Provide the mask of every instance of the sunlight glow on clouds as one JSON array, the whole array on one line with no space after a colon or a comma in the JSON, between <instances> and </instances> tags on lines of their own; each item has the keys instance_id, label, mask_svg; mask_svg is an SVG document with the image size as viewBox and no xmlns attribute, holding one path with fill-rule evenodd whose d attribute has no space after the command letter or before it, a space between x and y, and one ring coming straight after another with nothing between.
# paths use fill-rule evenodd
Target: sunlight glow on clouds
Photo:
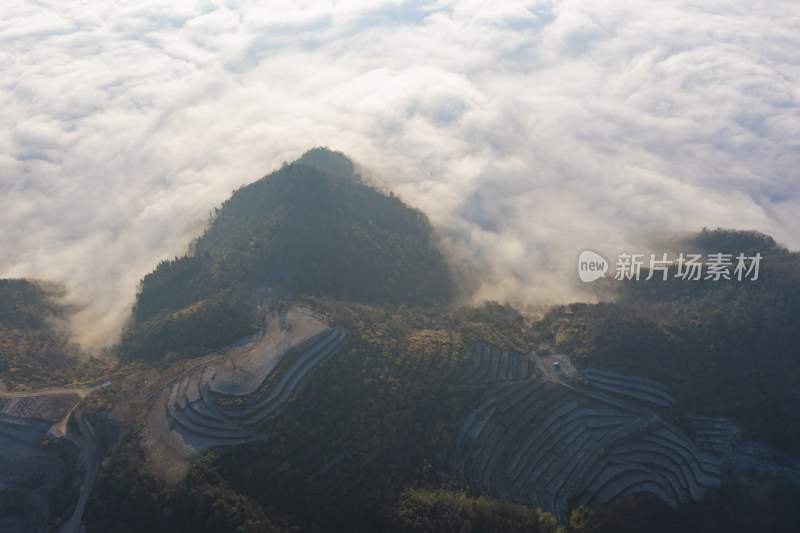
<instances>
[{"instance_id":1,"label":"sunlight glow on clouds","mask_svg":"<svg viewBox=\"0 0 800 533\"><path fill-rule=\"evenodd\" d=\"M96 345L112 341L132 305L138 280L164 258L182 254L190 238L200 233L209 211L240 185L254 180L314 146L325 145L353 156L412 204L426 211L459 253L474 260L488 275L478 297L514 298L523 303L563 301L583 296L566 273L578 250L586 246L615 250L643 242L653 233L721 226L763 230L792 248L800 247L800 196L796 171L800 166L800 12L794 2L697 1L476 1L290 2L211 1L31 2L12 0L0 5L0 250L0 276L53 278L67 281L74 301L82 305L83 341Z\"/></svg>"}]
</instances>

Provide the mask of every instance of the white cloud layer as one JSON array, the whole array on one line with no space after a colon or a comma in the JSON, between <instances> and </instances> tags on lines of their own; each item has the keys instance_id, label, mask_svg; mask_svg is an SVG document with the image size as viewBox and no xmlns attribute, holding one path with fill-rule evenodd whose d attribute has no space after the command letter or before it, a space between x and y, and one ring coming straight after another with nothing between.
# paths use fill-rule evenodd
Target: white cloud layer
<instances>
[{"instance_id":1,"label":"white cloud layer","mask_svg":"<svg viewBox=\"0 0 800 533\"><path fill-rule=\"evenodd\" d=\"M515 1L334 1L40 1L6 0L0 7L0 276L65 279L73 300L85 307L79 315L83 342L92 347L113 341L133 302L137 281L161 259L184 253L189 239L201 231L209 210L241 184L250 182L314 146L323 145L346 152L375 172L409 202L427 212L456 248L488 272L479 295L528 303L561 301L582 296L572 269L576 255L584 246L615 251L644 243L649 234L720 226L760 229L792 248L800 248L800 188L800 12L795 2L615 0Z\"/></svg>"}]
</instances>

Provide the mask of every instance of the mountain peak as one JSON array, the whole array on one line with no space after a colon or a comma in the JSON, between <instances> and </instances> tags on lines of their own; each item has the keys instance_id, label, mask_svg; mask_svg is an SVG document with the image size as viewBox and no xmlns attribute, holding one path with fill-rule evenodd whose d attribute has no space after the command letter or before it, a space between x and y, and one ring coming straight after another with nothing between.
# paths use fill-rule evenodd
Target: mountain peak
<instances>
[{"instance_id":1,"label":"mountain peak","mask_svg":"<svg viewBox=\"0 0 800 533\"><path fill-rule=\"evenodd\" d=\"M194 254L161 263L155 271L143 278L135 313L136 328L161 336L159 322L169 326L163 331L174 332L180 322L215 325L215 317L230 317L232 308L247 308L235 320L253 320L256 295L287 299L312 296L381 305L386 304L414 306L446 303L452 300L455 287L426 215L356 178L356 164L343 154L326 148L314 148L295 161L238 190L224 202L204 234L194 243ZM174 333L165 334L165 343L154 345L147 358L171 351L184 352L186 342L177 342ZM195 348L212 349L235 339L220 329L220 339L209 339ZM226 331L241 333L248 327L229 324Z\"/></svg>"},{"instance_id":2,"label":"mountain peak","mask_svg":"<svg viewBox=\"0 0 800 533\"><path fill-rule=\"evenodd\" d=\"M309 150L302 155L296 162L314 167L321 170L331 173L346 177L354 177L356 170L356 166L350 158L341 152L332 150L327 147L317 147Z\"/></svg>"}]
</instances>

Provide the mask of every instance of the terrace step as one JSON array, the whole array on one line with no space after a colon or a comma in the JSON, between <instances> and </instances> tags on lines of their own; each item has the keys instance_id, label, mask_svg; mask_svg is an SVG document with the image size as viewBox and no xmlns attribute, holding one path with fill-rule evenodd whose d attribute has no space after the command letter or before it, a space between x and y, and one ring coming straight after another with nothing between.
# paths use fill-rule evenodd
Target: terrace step
<instances>
[{"instance_id":1,"label":"terrace step","mask_svg":"<svg viewBox=\"0 0 800 533\"><path fill-rule=\"evenodd\" d=\"M528 362L527 357L515 351L508 351L481 341L476 341L471 345L469 360L460 378L461 383L467 385L488 384L528 379Z\"/></svg>"},{"instance_id":2,"label":"terrace step","mask_svg":"<svg viewBox=\"0 0 800 533\"><path fill-rule=\"evenodd\" d=\"M218 427L212 426L202 423L198 423L186 416L183 410L177 409L175 415L172 419L182 432L186 431L200 437L208 438L212 438L225 441L247 439L251 440L255 438L254 434L242 429L237 429L233 426L227 427Z\"/></svg>"},{"instance_id":3,"label":"terrace step","mask_svg":"<svg viewBox=\"0 0 800 533\"><path fill-rule=\"evenodd\" d=\"M621 494L648 491L673 504L701 498L708 487L719 485L721 468L707 465L709 458L690 439L650 410L626 400L643 400L656 405L668 405L672 398L664 388L647 380L616 375L594 374L602 386L586 389L573 386L569 383L507 382L486 388L463 424L456 442L456 459L476 490L526 505L541 506L554 513L559 520L566 520L571 504L603 501ZM480 367L491 369L492 361L499 361L495 375L507 377L508 369L519 362L509 353L503 365L503 355L487 351L483 344L480 348L474 346L462 380L485 379ZM701 434L712 440L725 433L718 426L705 422ZM623 397L604 393L624 391Z\"/></svg>"},{"instance_id":4,"label":"terrace step","mask_svg":"<svg viewBox=\"0 0 800 533\"><path fill-rule=\"evenodd\" d=\"M305 351L290 365L282 370L281 374L277 381L271 384L268 389L259 391L263 396L254 404L241 409L225 409L226 415L249 424L255 415L257 422L266 417L261 415L267 410L272 408L274 403L282 403L281 399L289 386L288 393L292 392L301 379L323 359L335 352L338 347L344 339L345 333L340 329L325 337Z\"/></svg>"},{"instance_id":5,"label":"terrace step","mask_svg":"<svg viewBox=\"0 0 800 533\"><path fill-rule=\"evenodd\" d=\"M593 384L596 388L624 395L640 400L667 407L674 405L675 401L667 388L656 382L644 378L589 368L582 371L582 376Z\"/></svg>"}]
</instances>

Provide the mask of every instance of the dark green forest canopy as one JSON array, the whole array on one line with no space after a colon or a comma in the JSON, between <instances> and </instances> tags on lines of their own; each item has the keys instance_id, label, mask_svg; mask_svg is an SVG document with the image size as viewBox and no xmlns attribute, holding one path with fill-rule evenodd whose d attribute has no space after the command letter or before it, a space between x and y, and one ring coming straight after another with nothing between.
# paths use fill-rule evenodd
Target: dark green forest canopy
<instances>
[{"instance_id":1,"label":"dark green forest canopy","mask_svg":"<svg viewBox=\"0 0 800 533\"><path fill-rule=\"evenodd\" d=\"M134 325L125 333L121 347L125 358L157 359L169 351L191 356L222 346L254 330L256 293L293 297L312 295L364 303L427 306L453 301L454 285L448 268L436 244L431 225L423 213L363 182L351 161L339 153L319 147L306 153L298 160L237 191L217 209L207 230L193 245L193 254L163 262L143 279L137 299ZM202 339L195 336L188 329L217 323L230 313L227 330L205 331Z\"/></svg>"},{"instance_id":2,"label":"dark green forest canopy","mask_svg":"<svg viewBox=\"0 0 800 533\"><path fill-rule=\"evenodd\" d=\"M57 298L64 295L64 288L51 283L44 283L26 279L0 279L0 308L0 330L5 330L18 328L25 329L39 329L46 326L47 318L60 317L64 315L66 311L65 307L57 303Z\"/></svg>"},{"instance_id":3,"label":"dark green forest canopy","mask_svg":"<svg viewBox=\"0 0 800 533\"><path fill-rule=\"evenodd\" d=\"M58 303L58 298L64 295L64 289L54 284L38 282L24 279L2 279L0 283L0 363L0 375L11 383L35 384L52 376L54 372L74 367L78 363L77 356L78 350L76 346L70 344L65 334L57 332L53 327L52 321L67 316L69 309Z\"/></svg>"},{"instance_id":4,"label":"dark green forest canopy","mask_svg":"<svg viewBox=\"0 0 800 533\"><path fill-rule=\"evenodd\" d=\"M25 279L1 279L0 284L0 378L9 389L22 390L46 387L83 385L108 379L122 371L114 360L91 357L84 353L79 345L73 342L68 334L67 321L78 309L63 303L67 289L56 283Z\"/></svg>"}]
</instances>

